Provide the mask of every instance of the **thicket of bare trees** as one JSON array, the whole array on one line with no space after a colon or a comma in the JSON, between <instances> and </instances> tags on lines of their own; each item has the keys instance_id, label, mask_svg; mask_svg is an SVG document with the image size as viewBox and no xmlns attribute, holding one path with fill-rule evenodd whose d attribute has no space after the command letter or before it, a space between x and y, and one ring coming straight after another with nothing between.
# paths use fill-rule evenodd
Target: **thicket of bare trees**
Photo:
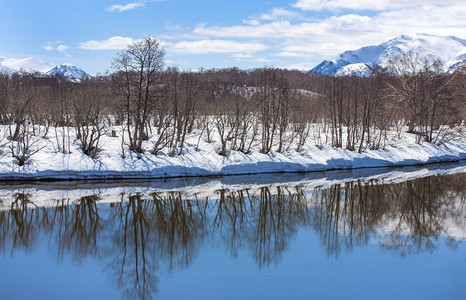
<instances>
[{"instance_id":1,"label":"thicket of bare trees","mask_svg":"<svg viewBox=\"0 0 466 300\"><path fill-rule=\"evenodd\" d=\"M69 153L73 142L77 140L83 153L92 157L98 157L101 137L105 134L120 138L123 157L128 149L136 153L147 151L157 155L161 150L173 156L183 154L188 136L196 135L196 150L202 142L217 143L218 154L226 156L231 149L248 154L254 146L260 153L299 151L308 142L362 152L366 149L377 149L386 145L389 131L396 131L400 136L406 131L416 134L418 143L426 142L439 143L445 141L447 128L461 123L466 117L466 77L463 73L445 74L441 72L440 63L428 57L421 57L411 54L394 58L389 69L376 69L370 77L347 76L341 77L326 77L304 72L265 68L246 71L237 69L207 70L193 72L164 67L164 52L156 38L149 37L132 45L117 56L113 63L113 74L91 78L77 84L58 78L45 78L28 74L0 75L0 123L8 128L0 139L8 144L12 155L22 165L40 148L33 147L37 137L53 137L56 152Z\"/></svg>"}]
</instances>

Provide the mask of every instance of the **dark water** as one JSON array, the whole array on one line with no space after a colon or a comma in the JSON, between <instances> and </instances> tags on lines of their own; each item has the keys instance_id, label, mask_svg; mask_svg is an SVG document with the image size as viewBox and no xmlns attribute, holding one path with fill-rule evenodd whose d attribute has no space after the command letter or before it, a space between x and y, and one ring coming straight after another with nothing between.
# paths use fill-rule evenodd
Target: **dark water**
<instances>
[{"instance_id":1,"label":"dark water","mask_svg":"<svg viewBox=\"0 0 466 300\"><path fill-rule=\"evenodd\" d=\"M124 182L94 183L69 183L55 184L56 188L67 192L55 194L54 184L22 184L8 188L3 185L0 215L0 299L466 299L466 173L430 176L407 180L395 176L395 182L376 179L370 174L327 173L308 175L313 178L285 175L233 178L221 189L208 190L209 182L188 182L183 189L183 181L132 183L119 190L118 186ZM84 186L87 191L96 190L76 199L72 192ZM117 192L102 192L107 185ZM325 176L326 181L321 183L319 176ZM44 193L51 198L44 200ZM141 191L138 186L148 187Z\"/></svg>"}]
</instances>

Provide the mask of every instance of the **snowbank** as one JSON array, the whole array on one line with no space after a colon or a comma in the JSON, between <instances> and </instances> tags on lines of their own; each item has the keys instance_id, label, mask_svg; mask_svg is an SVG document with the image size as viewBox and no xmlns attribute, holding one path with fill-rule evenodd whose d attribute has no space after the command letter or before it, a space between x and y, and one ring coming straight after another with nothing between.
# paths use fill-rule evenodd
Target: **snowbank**
<instances>
[{"instance_id":1,"label":"snowbank","mask_svg":"<svg viewBox=\"0 0 466 300\"><path fill-rule=\"evenodd\" d=\"M100 145L102 149L97 160L85 155L80 151L78 141L74 140L71 145L71 154L58 153L55 138L37 139L32 148L41 150L32 156L24 166L19 166L10 153L8 141L4 140L0 147L0 180L76 179L102 179L161 178L195 176L208 176L289 172L303 172L344 169L402 166L457 161L466 159L466 143L459 141L452 141L439 145L427 143L416 144L412 135L407 134L401 139L392 141L382 150L366 150L360 154L354 151L326 146L317 146L310 142L299 151L292 150L282 153L261 154L256 146L248 155L238 151L229 150L226 157L217 154L219 146L217 142L209 143L202 141L197 148L197 137L188 138L182 155L170 157L167 152L161 152L157 155L149 154L153 141L147 141L143 147L149 151L139 157L127 150L123 159L120 137L104 136Z\"/></svg>"}]
</instances>

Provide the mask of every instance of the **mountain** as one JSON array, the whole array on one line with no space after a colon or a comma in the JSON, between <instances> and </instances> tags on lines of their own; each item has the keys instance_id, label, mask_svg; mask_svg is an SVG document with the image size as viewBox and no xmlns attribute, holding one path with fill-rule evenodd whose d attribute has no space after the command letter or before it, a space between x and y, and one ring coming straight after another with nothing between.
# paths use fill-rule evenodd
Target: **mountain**
<instances>
[{"instance_id":1,"label":"mountain","mask_svg":"<svg viewBox=\"0 0 466 300\"><path fill-rule=\"evenodd\" d=\"M0 73L7 74L11 74L15 72L16 71L6 66L3 66L2 63L6 58L4 57L0 57Z\"/></svg>"},{"instance_id":2,"label":"mountain","mask_svg":"<svg viewBox=\"0 0 466 300\"><path fill-rule=\"evenodd\" d=\"M51 69L53 66L52 64L46 63L39 59L32 57L26 57L18 59L12 58L4 58L0 61L0 65L4 67L18 71L22 70L28 72L45 72Z\"/></svg>"},{"instance_id":3,"label":"mountain","mask_svg":"<svg viewBox=\"0 0 466 300\"><path fill-rule=\"evenodd\" d=\"M3 73L12 74L16 72L23 71L30 73L37 73L49 75L58 75L63 77L69 80L74 82L78 82L82 80L86 77L90 77L90 75L83 70L73 65L69 64L63 64L55 66L53 64L47 63L37 58L33 57L20 58L20 59L0 57L0 72Z\"/></svg>"},{"instance_id":4,"label":"mountain","mask_svg":"<svg viewBox=\"0 0 466 300\"><path fill-rule=\"evenodd\" d=\"M46 74L53 75L58 75L66 78L71 81L75 82L79 82L85 78L87 78L91 76L83 70L73 65L69 64L62 64L56 66L50 70L46 72Z\"/></svg>"},{"instance_id":5,"label":"mountain","mask_svg":"<svg viewBox=\"0 0 466 300\"><path fill-rule=\"evenodd\" d=\"M358 49L343 52L333 59L324 61L312 69L311 72L329 76L356 75L365 76L370 75L375 66L386 67L390 58L408 53L412 51L422 56L429 55L439 59L443 63L444 71L451 73L455 71L460 67L466 65L466 40L451 36L439 36L427 34L417 34L411 36L407 35L403 35L378 45L369 46Z\"/></svg>"}]
</instances>

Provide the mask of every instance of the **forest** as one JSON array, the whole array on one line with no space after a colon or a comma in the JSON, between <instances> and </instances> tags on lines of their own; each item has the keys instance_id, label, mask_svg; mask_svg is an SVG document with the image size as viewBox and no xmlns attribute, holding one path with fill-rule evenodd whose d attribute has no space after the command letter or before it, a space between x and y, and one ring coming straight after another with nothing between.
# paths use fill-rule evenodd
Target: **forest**
<instances>
[{"instance_id":1,"label":"forest","mask_svg":"<svg viewBox=\"0 0 466 300\"><path fill-rule=\"evenodd\" d=\"M375 68L370 77L352 76L328 77L301 71L280 69L271 67L248 70L233 68L189 71L165 66L165 53L157 38L150 36L133 44L114 58L109 72L77 82L71 82L61 78L26 73L0 74L0 144L2 155L11 155L20 167L43 148L37 145L39 139L53 139L54 151L66 154L72 152L72 143L78 143L83 154L95 159L106 146L100 142L103 136L119 139L121 156L165 153L171 156L183 155L188 137L196 141L196 148L202 143L215 143L218 155L227 156L230 151L238 151L247 154L254 150L263 154L299 151L307 142L317 146L326 145L361 153L369 149L383 149L391 137L412 133L417 144L429 143L440 145L454 139L456 135L464 131L466 86L466 73L460 72L449 74L443 72L441 62L431 57L421 57L414 53L392 58L387 68Z\"/></svg>"}]
</instances>

